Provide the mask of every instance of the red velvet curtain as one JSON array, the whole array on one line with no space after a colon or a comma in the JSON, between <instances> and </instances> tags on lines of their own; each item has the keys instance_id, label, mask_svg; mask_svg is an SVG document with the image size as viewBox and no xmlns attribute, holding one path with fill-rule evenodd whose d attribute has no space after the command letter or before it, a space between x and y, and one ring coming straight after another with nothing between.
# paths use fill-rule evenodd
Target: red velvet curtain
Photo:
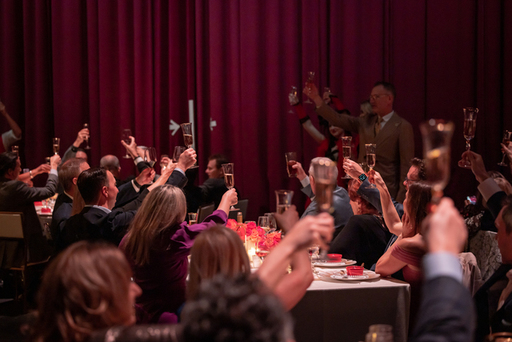
<instances>
[{"instance_id":1,"label":"red velvet curtain","mask_svg":"<svg viewBox=\"0 0 512 342\"><path fill-rule=\"evenodd\" d=\"M343 0L222 1L136 0L127 1L69 0L2 0L0 4L0 97L25 134L21 145L24 166L35 168L51 151L50 138L61 136L62 153L74 140L79 129L87 122L91 131L91 165L97 164L101 156L110 153L120 156L125 153L119 142L122 128L131 128L140 145L155 146L159 153L171 153L175 144L182 144L181 131L172 136L169 124L189 121L189 99L194 102L196 143L202 182L208 155L223 152L236 164L235 180L242 197L250 199L249 220L275 207L274 190L284 188L297 191L294 202L301 208L305 202L297 181L286 176L283 152L297 150L306 169L315 152L315 143L303 130L288 104L287 95L292 84L302 88L308 71L315 71L318 87L330 86L355 116L359 111L359 103L368 97L373 83L378 80L389 80L397 86L396 111L415 126L416 156L422 156L419 123L431 117L453 120L456 124L452 154L452 180L446 192L459 201L474 191L476 184L470 171L457 168L456 161L464 149L462 130L462 106L476 106L481 109L472 150L483 154L489 169L496 169L501 155L498 143L504 129L512 129L512 116L504 114L512 104L512 71L510 66L512 25L505 20L512 11L512 4L502 0L473 1ZM133 165L123 159L123 172L133 173ZM319 123L310 104L306 109L315 123ZM8 127L2 120L0 128L4 132Z\"/></svg>"}]
</instances>

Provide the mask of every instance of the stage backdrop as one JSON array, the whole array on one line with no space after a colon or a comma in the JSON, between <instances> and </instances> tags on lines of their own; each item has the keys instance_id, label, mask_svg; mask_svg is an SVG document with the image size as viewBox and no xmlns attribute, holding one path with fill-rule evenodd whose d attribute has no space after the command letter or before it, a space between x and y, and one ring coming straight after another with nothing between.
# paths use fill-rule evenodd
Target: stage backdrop
<instances>
[{"instance_id":1,"label":"stage backdrop","mask_svg":"<svg viewBox=\"0 0 512 342\"><path fill-rule=\"evenodd\" d=\"M1 0L0 5L0 98L24 131L21 146L23 166L35 168L51 153L51 137L62 138L62 152L71 144L84 123L89 123L91 132L90 164L97 165L101 156L110 153L120 156L125 152L120 144L121 130L130 127L140 145L155 146L159 154L170 154L175 145L183 143L181 131L169 130L177 123L189 122L189 100L193 101L196 143L202 183L208 155L223 152L235 163L235 183L243 198L250 199L249 220L275 208L274 189L292 189L296 191L294 202L302 209L305 201L296 179L287 179L283 152L298 151L305 168L315 154L316 144L303 130L288 104L287 94L293 84L301 90L309 71L315 71L318 87L330 86L354 115L358 115L360 102L367 98L375 80L394 82L397 88L396 111L415 126L416 156L423 156L418 124L431 117L452 120L456 123L452 153L452 180L446 192L459 202L474 191L476 184L470 171L459 169L455 163L465 147L462 132L462 106L477 106L480 110L473 150L484 155L488 168L495 169L501 156L499 144L504 129L512 129L512 116L505 114L512 104L512 64L512 24L505 19L512 16L512 3L507 1L429 0L420 1L398 0L347 0L339 1L317 0L217 1L147 0L118 1L80 0ZM133 164L122 159L123 174L134 173ZM312 105L305 105L314 123L318 123ZM2 132L7 128L6 122L0 122Z\"/></svg>"}]
</instances>

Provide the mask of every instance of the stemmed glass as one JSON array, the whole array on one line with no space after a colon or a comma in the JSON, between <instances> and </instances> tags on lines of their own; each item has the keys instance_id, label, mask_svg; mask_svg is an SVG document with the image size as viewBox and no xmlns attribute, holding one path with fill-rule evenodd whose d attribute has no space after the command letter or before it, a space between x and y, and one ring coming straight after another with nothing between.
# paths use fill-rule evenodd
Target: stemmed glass
<instances>
[{"instance_id":1,"label":"stemmed glass","mask_svg":"<svg viewBox=\"0 0 512 342\"><path fill-rule=\"evenodd\" d=\"M186 149L184 146L175 146L173 154L173 162L176 163L178 162L179 158L181 155Z\"/></svg>"},{"instance_id":2,"label":"stemmed glass","mask_svg":"<svg viewBox=\"0 0 512 342\"><path fill-rule=\"evenodd\" d=\"M448 182L450 175L450 145L454 127L452 122L445 122L442 120L431 119L421 124L420 129L422 134L424 155L427 178L427 182L432 185L432 202L431 212L435 207L440 201L443 195L443 191Z\"/></svg>"},{"instance_id":3,"label":"stemmed glass","mask_svg":"<svg viewBox=\"0 0 512 342\"><path fill-rule=\"evenodd\" d=\"M194 139L193 141L192 124L190 123L184 123L180 125L182 130L183 134L184 143L187 148L192 148ZM190 168L196 168L199 166L195 164Z\"/></svg>"},{"instance_id":4,"label":"stemmed glass","mask_svg":"<svg viewBox=\"0 0 512 342\"><path fill-rule=\"evenodd\" d=\"M85 145L84 149L88 150L92 148L89 146L89 140L90 136L87 136L86 141L86 147ZM88 129L89 127L88 123L84 123L83 127L84 129Z\"/></svg>"},{"instance_id":5,"label":"stemmed glass","mask_svg":"<svg viewBox=\"0 0 512 342\"><path fill-rule=\"evenodd\" d=\"M60 138L55 137L54 139L53 137L53 151L56 156L59 152L60 146Z\"/></svg>"},{"instance_id":6,"label":"stemmed glass","mask_svg":"<svg viewBox=\"0 0 512 342\"><path fill-rule=\"evenodd\" d=\"M351 148L352 136L343 136L342 139L342 147L343 151L342 151L344 160L345 159L350 159L351 157ZM346 173L344 177L340 177L343 179L349 179L353 178L349 175L347 174Z\"/></svg>"},{"instance_id":7,"label":"stemmed glass","mask_svg":"<svg viewBox=\"0 0 512 342\"><path fill-rule=\"evenodd\" d=\"M512 136L512 132L505 130L503 137L502 143L506 146L508 146L508 144L511 140ZM502 160L500 163L497 164L500 166L507 166L507 164L505 161L506 155L505 151L502 151L503 155Z\"/></svg>"},{"instance_id":8,"label":"stemmed glass","mask_svg":"<svg viewBox=\"0 0 512 342\"><path fill-rule=\"evenodd\" d=\"M476 128L476 123L477 115L479 111L478 108L468 107L463 108L464 116L464 135L466 142L466 151L469 151L471 147L470 144L470 140L474 137ZM459 167L466 168L471 168L470 160L466 159L458 163Z\"/></svg>"},{"instance_id":9,"label":"stemmed glass","mask_svg":"<svg viewBox=\"0 0 512 342\"><path fill-rule=\"evenodd\" d=\"M225 184L228 189L230 189L234 188L234 163L228 163L226 164L222 164L222 167L224 175ZM230 208L230 210L236 210L233 205Z\"/></svg>"},{"instance_id":10,"label":"stemmed glass","mask_svg":"<svg viewBox=\"0 0 512 342\"><path fill-rule=\"evenodd\" d=\"M267 216L259 216L257 225L263 229L266 233L269 232L270 228L269 227L269 217Z\"/></svg>"},{"instance_id":11,"label":"stemmed glass","mask_svg":"<svg viewBox=\"0 0 512 342\"><path fill-rule=\"evenodd\" d=\"M265 213L265 217L266 215L268 218L269 230L272 231L276 230L278 227L277 228L277 223L272 213Z\"/></svg>"},{"instance_id":12,"label":"stemmed glass","mask_svg":"<svg viewBox=\"0 0 512 342\"><path fill-rule=\"evenodd\" d=\"M131 129L123 129L122 135L122 139L128 146L131 142L130 136L132 136L132 134ZM125 156L122 157L125 159L131 159L131 157L127 152Z\"/></svg>"},{"instance_id":13,"label":"stemmed glass","mask_svg":"<svg viewBox=\"0 0 512 342\"><path fill-rule=\"evenodd\" d=\"M149 162L150 167L153 168L157 160L157 156L156 149L153 147L148 147L145 151L144 155L144 159L148 164Z\"/></svg>"},{"instance_id":14,"label":"stemmed glass","mask_svg":"<svg viewBox=\"0 0 512 342\"><path fill-rule=\"evenodd\" d=\"M276 212L279 214L283 214L291 205L294 192L290 190L277 190L275 191L276 197Z\"/></svg>"},{"instance_id":15,"label":"stemmed glass","mask_svg":"<svg viewBox=\"0 0 512 342\"><path fill-rule=\"evenodd\" d=\"M369 168L369 174L371 174L371 172L375 166L376 160L376 154L375 156L376 148L376 144L365 144L366 152L366 161ZM370 183L370 185L366 188L372 189L376 189L376 185L372 183Z\"/></svg>"},{"instance_id":16,"label":"stemmed glass","mask_svg":"<svg viewBox=\"0 0 512 342\"><path fill-rule=\"evenodd\" d=\"M160 166L162 171L166 169L168 165L168 163L167 162L163 162L162 158L169 158L169 156L165 154L162 154L160 157Z\"/></svg>"},{"instance_id":17,"label":"stemmed glass","mask_svg":"<svg viewBox=\"0 0 512 342\"><path fill-rule=\"evenodd\" d=\"M315 73L314 71L309 71L308 74L308 78L306 82L306 87L311 87L311 85L314 81ZM308 96L305 102L304 100L304 103L312 104L312 103Z\"/></svg>"}]
</instances>

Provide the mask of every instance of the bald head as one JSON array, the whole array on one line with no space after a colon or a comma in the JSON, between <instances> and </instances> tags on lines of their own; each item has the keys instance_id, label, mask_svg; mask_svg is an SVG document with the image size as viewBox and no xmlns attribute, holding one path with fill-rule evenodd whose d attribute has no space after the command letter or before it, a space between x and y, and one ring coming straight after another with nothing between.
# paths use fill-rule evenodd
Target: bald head
<instances>
[{"instance_id":1,"label":"bald head","mask_svg":"<svg viewBox=\"0 0 512 342\"><path fill-rule=\"evenodd\" d=\"M101 158L100 163L100 167L104 168L109 171L116 177L118 177L121 168L120 166L119 159L114 155L106 155Z\"/></svg>"}]
</instances>

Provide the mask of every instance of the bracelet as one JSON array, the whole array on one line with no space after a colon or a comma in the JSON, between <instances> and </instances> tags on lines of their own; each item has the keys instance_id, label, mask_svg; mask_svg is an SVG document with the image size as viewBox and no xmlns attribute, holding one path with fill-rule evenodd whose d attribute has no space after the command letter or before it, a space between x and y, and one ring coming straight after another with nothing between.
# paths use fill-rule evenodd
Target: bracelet
<instances>
[{"instance_id":1,"label":"bracelet","mask_svg":"<svg viewBox=\"0 0 512 342\"><path fill-rule=\"evenodd\" d=\"M33 179L32 171L30 169L29 171L30 179Z\"/></svg>"}]
</instances>

